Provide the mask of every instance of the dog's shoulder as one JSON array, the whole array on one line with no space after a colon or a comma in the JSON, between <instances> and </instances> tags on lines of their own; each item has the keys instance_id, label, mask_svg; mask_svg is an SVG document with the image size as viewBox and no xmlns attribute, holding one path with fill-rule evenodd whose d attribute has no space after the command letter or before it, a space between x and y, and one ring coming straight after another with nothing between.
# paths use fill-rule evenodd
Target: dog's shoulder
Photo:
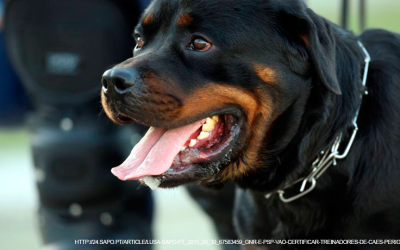
<instances>
[{"instance_id":1,"label":"dog's shoulder","mask_svg":"<svg viewBox=\"0 0 400 250\"><path fill-rule=\"evenodd\" d=\"M382 107L382 112L379 112L379 117L386 118L391 120L395 119L400 122L400 96L400 44L400 34L381 29L371 29L362 33L359 37L367 49L371 57L371 64L368 76L367 86L372 92L368 100L375 100L374 107Z\"/></svg>"},{"instance_id":2,"label":"dog's shoulder","mask_svg":"<svg viewBox=\"0 0 400 250\"><path fill-rule=\"evenodd\" d=\"M370 53L372 57L372 62L376 62L378 60L384 60L388 63L392 62L387 60L400 60L400 34L392 32L382 29L370 29L360 34L359 38L365 45ZM399 65L398 63L395 65Z\"/></svg>"}]
</instances>

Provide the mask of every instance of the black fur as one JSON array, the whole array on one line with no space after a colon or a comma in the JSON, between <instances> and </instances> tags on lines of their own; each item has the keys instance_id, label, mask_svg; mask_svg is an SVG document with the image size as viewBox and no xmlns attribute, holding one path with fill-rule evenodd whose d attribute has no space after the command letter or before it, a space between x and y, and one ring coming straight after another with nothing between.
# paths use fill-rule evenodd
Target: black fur
<instances>
[{"instance_id":1,"label":"black fur","mask_svg":"<svg viewBox=\"0 0 400 250\"><path fill-rule=\"evenodd\" d=\"M238 190L235 222L242 238L262 238L295 239L302 238L321 239L396 239L400 234L399 192L400 188L398 180L400 176L399 166L400 138L399 128L400 114L400 35L381 30L372 30L365 32L357 38L325 20L312 16L318 18L328 30L329 38L335 40L335 54L335 70L342 96L332 95L321 89L313 88L305 105L300 108L292 106L273 124L274 130L271 137L267 139L264 154L265 165L258 173L238 183L244 190ZM292 182L298 178L307 176L311 169L311 164L321 150L326 150L341 131L345 134L344 145L348 141L352 131L350 127L356 111L360 104L359 131L354 145L347 158L339 162L338 166L333 167L318 180L317 188L310 194L289 204L283 204L276 195L268 200L264 197L265 193L282 186L282 181ZM369 95L365 97L361 105L359 99L362 74L364 69L363 56L355 40L363 41L372 58L367 84ZM359 249L399 249L394 246L360 246ZM282 130L283 125L290 126L300 122L299 130ZM280 248L307 249L311 246L293 246ZM284 143L284 137L292 137L289 144ZM333 246L319 246L318 249L329 249ZM293 113L303 112L302 116ZM315 76L312 81L319 81Z\"/></svg>"},{"instance_id":2,"label":"black fur","mask_svg":"<svg viewBox=\"0 0 400 250\"><path fill-rule=\"evenodd\" d=\"M152 72L162 79L163 86L179 89L186 97L209 82L233 85L251 92L261 88L271 97L274 107L273 117L264 125L269 127L268 133L259 149L257 171L239 178L235 204L235 222L237 231L241 239L301 239L342 239L397 238L400 234L400 155L400 36L383 30L370 30L357 37L314 13L301 0L223 0L219 1L199 0L155 0L146 12L155 14L155 20L148 26L139 25L137 30L146 41L141 51L137 52L134 58L122 65L135 61L132 67L141 72ZM275 194L268 200L264 195L309 174L311 170L311 165L321 151L330 148L338 135L343 132L343 145L347 144L352 131L351 123L360 107L359 132L349 156L327 171L318 181L316 189L306 196L289 204L282 203ZM149 124L172 127L192 122L200 117L188 117L183 120L161 120L141 108L143 95L136 95L134 100L130 99L127 103L132 108L126 110L136 120L144 119ZM194 32L210 37L219 50L201 55L187 52L181 48ZM251 67L253 61L276 67L280 79L279 86L266 84L257 77ZM364 90L361 83L365 57L356 40L363 41L372 58L367 84L369 95L360 98ZM182 27L174 25L175 18L182 13L189 13L194 19L188 26ZM271 249L330 249L330 246L271 246ZM245 141L234 153L237 159L246 158L245 150L248 146ZM362 249L390 249L383 245L358 247ZM184 98L175 93L176 101Z\"/></svg>"}]
</instances>

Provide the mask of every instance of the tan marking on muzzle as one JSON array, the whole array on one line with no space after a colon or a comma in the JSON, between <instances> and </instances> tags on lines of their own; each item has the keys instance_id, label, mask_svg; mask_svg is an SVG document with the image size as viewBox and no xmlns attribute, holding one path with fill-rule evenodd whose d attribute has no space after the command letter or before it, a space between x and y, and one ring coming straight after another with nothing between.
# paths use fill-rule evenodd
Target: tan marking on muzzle
<instances>
[{"instance_id":1,"label":"tan marking on muzzle","mask_svg":"<svg viewBox=\"0 0 400 250\"><path fill-rule=\"evenodd\" d=\"M258 106L257 100L255 98L251 93L244 90L238 87L220 85L220 84L211 83L207 84L194 92L188 95L188 97L183 99L184 105L181 110L180 113L182 117L190 117L198 115L202 115L208 111L220 109L221 107L234 105L239 106L244 110L248 120L251 122L253 121L255 111Z\"/></svg>"},{"instance_id":2,"label":"tan marking on muzzle","mask_svg":"<svg viewBox=\"0 0 400 250\"><path fill-rule=\"evenodd\" d=\"M103 92L101 92L101 102L104 110L106 114L114 123L118 123L115 119L115 118L112 112L107 104L106 98Z\"/></svg>"},{"instance_id":3,"label":"tan marking on muzzle","mask_svg":"<svg viewBox=\"0 0 400 250\"><path fill-rule=\"evenodd\" d=\"M245 144L246 144L242 155L242 159L237 163L233 163L221 172L221 179L223 182L228 181L234 181L240 179L244 176L249 174L257 170L260 166L260 162L259 155L261 149L262 151L263 142L268 132L270 125L271 116L273 111L273 105L271 99L268 94L261 89L256 89L257 97L259 101L259 105L257 107L254 111L253 119L251 123L247 123L249 134L246 139Z\"/></svg>"},{"instance_id":4,"label":"tan marking on muzzle","mask_svg":"<svg viewBox=\"0 0 400 250\"><path fill-rule=\"evenodd\" d=\"M221 181L234 180L239 179L243 176L255 170L258 166L258 160L259 150L268 130L267 124L270 119L273 109L272 102L269 96L260 89L256 89L255 93L237 87L210 83L191 94L184 101L184 105L180 112L180 117L190 117L203 114L213 110L217 110L226 106L239 106L246 117L247 118L244 125L248 134L244 135L246 139L244 151L245 161L255 169L250 168L248 165L241 161L237 167L235 162L223 170L220 175Z\"/></svg>"}]
</instances>

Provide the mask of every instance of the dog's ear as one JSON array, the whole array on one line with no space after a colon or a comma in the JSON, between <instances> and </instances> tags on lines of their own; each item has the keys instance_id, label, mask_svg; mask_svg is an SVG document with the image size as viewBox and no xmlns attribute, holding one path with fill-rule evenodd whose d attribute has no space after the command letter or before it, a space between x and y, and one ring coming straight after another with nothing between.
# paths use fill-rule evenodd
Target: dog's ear
<instances>
[{"instance_id":1,"label":"dog's ear","mask_svg":"<svg viewBox=\"0 0 400 250\"><path fill-rule=\"evenodd\" d=\"M281 10L280 15L280 21L283 27L284 33L289 35L290 39L295 39L300 40L303 44L305 46L315 70L322 82L328 90L338 95L341 95L341 89L337 78L336 69L336 41L333 29L333 25L329 23L324 19L305 6L305 4L297 1L287 1ZM291 4L296 2L298 4Z\"/></svg>"}]
</instances>

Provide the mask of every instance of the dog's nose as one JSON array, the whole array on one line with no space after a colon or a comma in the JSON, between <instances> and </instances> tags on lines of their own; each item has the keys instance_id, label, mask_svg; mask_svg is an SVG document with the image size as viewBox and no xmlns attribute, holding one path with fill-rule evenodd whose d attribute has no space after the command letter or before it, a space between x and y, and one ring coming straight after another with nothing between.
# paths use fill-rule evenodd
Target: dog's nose
<instances>
[{"instance_id":1,"label":"dog's nose","mask_svg":"<svg viewBox=\"0 0 400 250\"><path fill-rule=\"evenodd\" d=\"M131 89L137 80L139 75L138 74L136 70L129 68L115 68L113 69L108 70L103 74L102 79L103 90L106 94L110 91L114 91L119 94L123 94L131 90Z\"/></svg>"}]
</instances>

